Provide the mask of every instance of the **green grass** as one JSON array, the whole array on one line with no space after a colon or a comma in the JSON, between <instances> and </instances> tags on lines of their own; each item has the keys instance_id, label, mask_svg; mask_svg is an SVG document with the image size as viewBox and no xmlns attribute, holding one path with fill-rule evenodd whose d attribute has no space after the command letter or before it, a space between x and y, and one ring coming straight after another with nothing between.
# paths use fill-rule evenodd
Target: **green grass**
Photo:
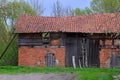
<instances>
[{"instance_id":1,"label":"green grass","mask_svg":"<svg viewBox=\"0 0 120 80\"><path fill-rule=\"evenodd\" d=\"M115 75L116 75L120 74L120 69L106 69L92 68L82 68L84 69L76 68L77 69L71 68L46 68L32 67L22 67L18 66L20 67L14 66L1 66L0 69L0 74L18 74L33 73L72 73L77 75L78 76L78 80L113 80L112 76Z\"/></svg>"}]
</instances>

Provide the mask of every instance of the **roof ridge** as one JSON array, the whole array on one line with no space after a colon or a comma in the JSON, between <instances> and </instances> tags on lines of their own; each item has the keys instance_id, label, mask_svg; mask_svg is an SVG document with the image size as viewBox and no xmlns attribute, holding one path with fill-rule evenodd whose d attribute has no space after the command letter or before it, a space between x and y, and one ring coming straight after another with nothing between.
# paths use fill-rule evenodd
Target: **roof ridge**
<instances>
[{"instance_id":1,"label":"roof ridge","mask_svg":"<svg viewBox=\"0 0 120 80\"><path fill-rule=\"evenodd\" d=\"M75 16L62 16L58 17L54 16L42 16L36 15L24 14L19 15L21 16L26 16L37 17L50 18L66 18L77 17L86 16L99 15L111 15L120 14L120 13L95 13L93 14L88 14Z\"/></svg>"}]
</instances>

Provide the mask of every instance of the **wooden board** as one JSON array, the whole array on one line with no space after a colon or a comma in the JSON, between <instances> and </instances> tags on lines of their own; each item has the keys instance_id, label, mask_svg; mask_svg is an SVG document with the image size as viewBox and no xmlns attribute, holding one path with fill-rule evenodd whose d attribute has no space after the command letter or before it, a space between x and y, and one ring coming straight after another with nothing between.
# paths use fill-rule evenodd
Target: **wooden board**
<instances>
[{"instance_id":1,"label":"wooden board","mask_svg":"<svg viewBox=\"0 0 120 80\"><path fill-rule=\"evenodd\" d=\"M120 54L112 54L111 61L111 67L114 68L120 68Z\"/></svg>"},{"instance_id":2,"label":"wooden board","mask_svg":"<svg viewBox=\"0 0 120 80\"><path fill-rule=\"evenodd\" d=\"M45 57L45 63L47 67L55 67L55 55L52 53L48 53Z\"/></svg>"},{"instance_id":3,"label":"wooden board","mask_svg":"<svg viewBox=\"0 0 120 80\"><path fill-rule=\"evenodd\" d=\"M99 62L100 64L99 57L99 41L97 40L95 40L88 38L87 37L76 34L72 33L74 34L67 34L66 39L66 67L73 67L72 58L72 56L75 56L75 63L77 67L81 67L79 66L86 67L99 67Z\"/></svg>"}]
</instances>

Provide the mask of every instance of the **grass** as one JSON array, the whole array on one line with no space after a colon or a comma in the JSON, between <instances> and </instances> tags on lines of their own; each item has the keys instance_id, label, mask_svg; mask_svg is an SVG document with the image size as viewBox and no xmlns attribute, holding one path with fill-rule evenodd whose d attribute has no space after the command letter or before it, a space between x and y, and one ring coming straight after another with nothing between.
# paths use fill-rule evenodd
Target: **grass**
<instances>
[{"instance_id":1,"label":"grass","mask_svg":"<svg viewBox=\"0 0 120 80\"><path fill-rule=\"evenodd\" d=\"M115 75L116 75L120 74L120 69L106 69L92 68L82 68L84 69L76 68L77 69L69 68L46 68L32 67L22 67L18 66L20 67L16 66L1 66L0 69L0 74L18 74L33 73L72 73L77 75L79 79L77 80L113 80L112 76Z\"/></svg>"}]
</instances>

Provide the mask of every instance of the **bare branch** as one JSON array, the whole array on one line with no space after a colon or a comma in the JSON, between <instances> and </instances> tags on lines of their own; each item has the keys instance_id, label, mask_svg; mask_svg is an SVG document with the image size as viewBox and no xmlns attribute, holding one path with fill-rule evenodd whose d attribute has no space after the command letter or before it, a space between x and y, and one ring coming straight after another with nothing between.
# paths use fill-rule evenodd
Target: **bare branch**
<instances>
[{"instance_id":1,"label":"bare branch","mask_svg":"<svg viewBox=\"0 0 120 80\"><path fill-rule=\"evenodd\" d=\"M44 11L42 1L38 0L30 0L27 2L37 13L37 15L39 15L43 14Z\"/></svg>"}]
</instances>

